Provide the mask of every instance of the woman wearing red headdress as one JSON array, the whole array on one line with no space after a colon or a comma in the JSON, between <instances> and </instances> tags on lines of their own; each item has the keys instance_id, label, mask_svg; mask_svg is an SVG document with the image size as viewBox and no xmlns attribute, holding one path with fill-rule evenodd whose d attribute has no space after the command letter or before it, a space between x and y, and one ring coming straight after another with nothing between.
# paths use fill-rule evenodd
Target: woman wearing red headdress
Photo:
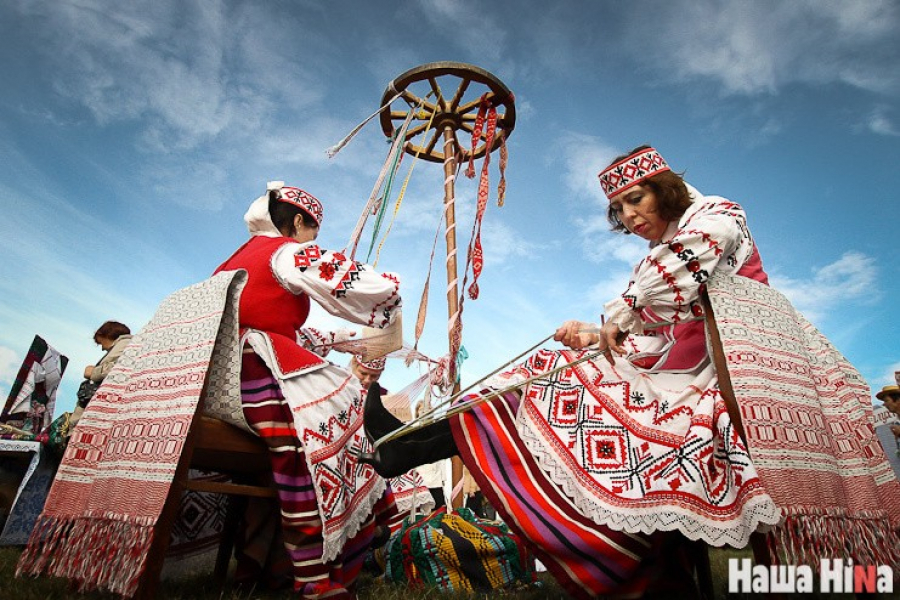
<instances>
[{"instance_id":1,"label":"woman wearing red headdress","mask_svg":"<svg viewBox=\"0 0 900 600\"><path fill-rule=\"evenodd\" d=\"M674 561L685 537L718 546L745 547L752 532L770 530L796 565L827 547L831 555L849 557L857 564L893 564L896 560L898 510L882 501L897 488L865 417L868 396L861 378L834 348L787 304L777 308L757 306L759 318L743 327L776 339L780 348L763 348L784 362L761 356L776 366L755 372L749 393L758 413L754 461L732 422L720 391L718 374L707 350L700 297L713 272L761 298L778 299L765 293L768 282L742 206L721 197L705 196L684 181L653 148L644 145L614 160L599 176L613 230L638 236L650 243L647 255L638 263L624 292L607 303L601 325L569 320L556 331L555 339L571 350L540 350L522 363L486 381L482 392L463 401L499 394L446 422L439 422L380 446L370 460L383 475L458 453L503 520L526 541L571 595L585 599L608 593L638 594L654 589L652 580L686 574ZM398 424L390 421L371 392L366 403L366 430L376 440Z\"/></svg>"},{"instance_id":2,"label":"woman wearing red headdress","mask_svg":"<svg viewBox=\"0 0 900 600\"><path fill-rule=\"evenodd\" d=\"M741 207L720 197L704 197L678 177L652 147L641 147L619 158L599 175L609 202L609 217L614 230L636 235L650 242L650 252L637 266L625 293L607 304L604 326L569 320L558 329L554 338L573 350L540 350L525 362L486 381L485 392L508 389L500 401L483 403L447 423L439 423L397 441L393 447L381 446L375 458L398 469L411 467L398 459L412 456L419 437L428 462L442 457L430 439L450 439L476 481L506 523L532 543L537 556L572 594L582 598L610 592L641 593L661 571L647 566L663 553L672 553L670 530L678 530L717 545L746 546L751 531L779 522L780 512L763 488L744 445L732 431L727 411L719 396L715 368L707 354L698 291L715 268L767 281ZM557 373L549 372L585 356L588 347L605 353ZM366 408L366 428L375 421L371 398ZM376 468L387 477L393 471L376 462ZM653 323L671 323L652 330Z\"/></svg>"},{"instance_id":3,"label":"woman wearing red headdress","mask_svg":"<svg viewBox=\"0 0 900 600\"><path fill-rule=\"evenodd\" d=\"M249 274L240 298L239 315L244 350L241 376L243 410L248 422L268 444L279 496L283 541L292 565L294 588L304 597L352 598L352 589L373 536L375 516L388 518L396 512L389 490L370 466L359 463L355 455L368 446L362 431L362 400L359 384L350 372L325 360L304 326L313 300L331 314L368 327L383 328L396 321L401 309L398 278L380 273L337 252L328 251L315 243L323 217L322 202L303 190L272 181L265 194L254 202L244 217L252 237L216 270L244 270Z\"/></svg>"}]
</instances>

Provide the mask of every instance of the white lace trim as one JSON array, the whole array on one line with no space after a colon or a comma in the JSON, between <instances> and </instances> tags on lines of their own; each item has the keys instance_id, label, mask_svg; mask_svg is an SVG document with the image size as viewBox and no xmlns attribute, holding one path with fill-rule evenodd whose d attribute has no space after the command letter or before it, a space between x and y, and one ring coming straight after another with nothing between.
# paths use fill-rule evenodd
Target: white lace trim
<instances>
[{"instance_id":1,"label":"white lace trim","mask_svg":"<svg viewBox=\"0 0 900 600\"><path fill-rule=\"evenodd\" d=\"M764 492L748 500L744 505L739 518L730 520L723 524L710 522L685 508L671 506L667 509L661 508L652 513L625 512L622 508L601 505L595 498L588 497L575 482L568 468L560 464L557 458L547 447L543 440L517 416L516 427L521 438L549 479L559 487L585 516L599 525L604 525L618 531L648 534L658 531L678 531L693 541L701 539L710 544L719 547L728 545L740 548L748 545L750 535L756 531L767 532L782 521L782 513L768 494Z\"/></svg>"}]
</instances>

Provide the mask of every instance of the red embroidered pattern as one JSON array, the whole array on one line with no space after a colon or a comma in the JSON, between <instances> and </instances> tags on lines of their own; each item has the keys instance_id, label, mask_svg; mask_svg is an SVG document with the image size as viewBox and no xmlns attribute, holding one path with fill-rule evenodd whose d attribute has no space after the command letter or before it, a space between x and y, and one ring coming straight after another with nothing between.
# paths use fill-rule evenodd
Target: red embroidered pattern
<instances>
[{"instance_id":1,"label":"red embroidered pattern","mask_svg":"<svg viewBox=\"0 0 900 600\"><path fill-rule=\"evenodd\" d=\"M299 251L294 255L295 267L299 268L302 271L321 259L321 249L316 245L312 245Z\"/></svg>"}]
</instances>

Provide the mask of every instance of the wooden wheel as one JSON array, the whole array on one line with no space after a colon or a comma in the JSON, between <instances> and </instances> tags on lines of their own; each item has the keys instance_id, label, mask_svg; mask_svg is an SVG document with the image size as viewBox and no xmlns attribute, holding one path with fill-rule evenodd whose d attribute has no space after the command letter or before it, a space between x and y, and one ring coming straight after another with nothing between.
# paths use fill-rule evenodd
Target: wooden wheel
<instances>
[{"instance_id":1,"label":"wooden wheel","mask_svg":"<svg viewBox=\"0 0 900 600\"><path fill-rule=\"evenodd\" d=\"M442 162L446 159L443 139L445 131L452 131L453 154L464 162L473 156L471 138L482 97L486 92L497 110L497 127L491 150L497 148L513 131L516 117L513 93L491 73L473 65L455 62L436 62L418 66L398 76L387 86L380 105L385 104L399 93L408 106L405 110L385 110L379 115L384 134L391 138L406 119L410 111L417 111L405 135L404 151L433 162ZM488 152L484 131L473 153L476 159ZM469 134L468 139L459 140L460 130ZM416 109L425 98L421 109Z\"/></svg>"}]
</instances>

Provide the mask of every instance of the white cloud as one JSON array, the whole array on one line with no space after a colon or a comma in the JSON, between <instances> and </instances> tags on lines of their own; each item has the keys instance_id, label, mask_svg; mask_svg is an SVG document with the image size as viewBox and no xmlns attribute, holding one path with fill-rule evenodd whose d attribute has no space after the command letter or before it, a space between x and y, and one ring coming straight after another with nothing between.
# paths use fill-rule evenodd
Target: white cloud
<instances>
[{"instance_id":1,"label":"white cloud","mask_svg":"<svg viewBox=\"0 0 900 600\"><path fill-rule=\"evenodd\" d=\"M226 2L179 2L172 0L127 3L81 0L77 2L21 4L21 10L41 19L42 46L56 92L85 106L101 126L143 120L140 137L145 147L153 151L189 150L216 141L225 134L237 140L273 121L276 110L294 110L307 107L321 98L322 88L311 75L306 63L281 48L293 47L292 40L301 33L307 42L323 46L315 31L303 31L298 23L293 27L271 27L270 14L242 6L232 10ZM327 70L327 61L314 61L315 68Z\"/></svg>"},{"instance_id":2,"label":"white cloud","mask_svg":"<svg viewBox=\"0 0 900 600\"><path fill-rule=\"evenodd\" d=\"M8 391L13 383L23 359L16 351L4 346L0 346L0 385Z\"/></svg>"},{"instance_id":3,"label":"white cloud","mask_svg":"<svg viewBox=\"0 0 900 600\"><path fill-rule=\"evenodd\" d=\"M454 44L482 57L483 62L496 62L502 57L507 34L499 21L486 11L480 10L478 4L459 0L417 0L426 21L439 30L445 30L448 26L452 26Z\"/></svg>"},{"instance_id":4,"label":"white cloud","mask_svg":"<svg viewBox=\"0 0 900 600\"><path fill-rule=\"evenodd\" d=\"M659 73L671 72L685 79L709 78L720 81L726 93L749 94L772 92L793 81L818 84L838 82L873 91L895 90L900 82L896 66L896 32L900 23L900 10L895 2L888 0L841 2L761 0L754 2L704 0L687 2L653 3L653 11L634 11L638 16L631 24L631 31L655 31L655 36L640 45L638 58Z\"/></svg>"},{"instance_id":5,"label":"white cloud","mask_svg":"<svg viewBox=\"0 0 900 600\"><path fill-rule=\"evenodd\" d=\"M553 143L550 155L559 157L563 162L563 180L565 185L579 199L592 199L600 206L605 206L606 200L601 190L597 177L598 172L609 164L614 157L621 153L594 136L571 132L566 132Z\"/></svg>"},{"instance_id":6,"label":"white cloud","mask_svg":"<svg viewBox=\"0 0 900 600\"><path fill-rule=\"evenodd\" d=\"M563 182L568 190L572 192L574 202L584 207L579 210L574 222L584 255L588 260L598 263L619 262L633 265L646 255L647 243L632 235L610 235L610 225L606 217L607 200L599 185L597 174L622 151L615 150L596 137L567 131L554 143L551 155L562 161ZM585 198L590 201L585 207Z\"/></svg>"},{"instance_id":7,"label":"white cloud","mask_svg":"<svg viewBox=\"0 0 900 600\"><path fill-rule=\"evenodd\" d=\"M864 129L879 135L894 136L900 136L900 128L897 127L887 113L888 109L882 105L872 110L866 119L863 125Z\"/></svg>"},{"instance_id":8,"label":"white cloud","mask_svg":"<svg viewBox=\"0 0 900 600\"><path fill-rule=\"evenodd\" d=\"M900 374L900 362L895 362L885 368L884 374L876 380L872 382L873 386L873 391L878 391L878 388L889 385L896 385L900 384L897 380L898 374Z\"/></svg>"},{"instance_id":9,"label":"white cloud","mask_svg":"<svg viewBox=\"0 0 900 600\"><path fill-rule=\"evenodd\" d=\"M770 276L772 285L785 294L795 307L811 321L816 322L824 319L842 304L854 301L866 303L874 303L879 295L878 278L878 270L875 259L857 251L848 251L836 261L823 267L814 269L810 279L799 279L783 276L773 272Z\"/></svg>"},{"instance_id":10,"label":"white cloud","mask_svg":"<svg viewBox=\"0 0 900 600\"><path fill-rule=\"evenodd\" d=\"M482 245L484 249L485 268L493 268L504 264L515 258L526 257L542 247L538 244L527 241L511 227L499 221L496 215L490 215L496 218L489 220L485 217L482 228Z\"/></svg>"},{"instance_id":11,"label":"white cloud","mask_svg":"<svg viewBox=\"0 0 900 600\"><path fill-rule=\"evenodd\" d=\"M590 260L597 263L620 262L629 265L634 265L647 255L647 242L633 235L617 234L610 234L610 226L604 211L584 217L577 218L575 222L582 244L582 250L585 256Z\"/></svg>"}]
</instances>

